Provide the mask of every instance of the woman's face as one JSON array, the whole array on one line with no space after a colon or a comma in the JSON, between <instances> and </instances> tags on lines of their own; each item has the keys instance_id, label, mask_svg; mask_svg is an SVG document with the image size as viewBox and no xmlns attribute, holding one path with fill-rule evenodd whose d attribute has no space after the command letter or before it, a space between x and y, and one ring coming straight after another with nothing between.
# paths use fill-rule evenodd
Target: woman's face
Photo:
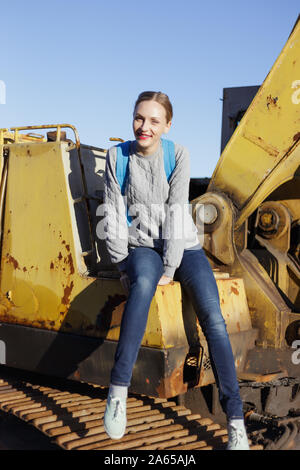
<instances>
[{"instance_id":1,"label":"woman's face","mask_svg":"<svg viewBox=\"0 0 300 470\"><path fill-rule=\"evenodd\" d=\"M168 133L171 125L171 121L167 122L165 108L159 103L153 100L149 100L147 101L143 101L138 104L134 112L133 121L133 129L138 147L138 151L144 155L149 155L155 152L158 147L162 133Z\"/></svg>"}]
</instances>

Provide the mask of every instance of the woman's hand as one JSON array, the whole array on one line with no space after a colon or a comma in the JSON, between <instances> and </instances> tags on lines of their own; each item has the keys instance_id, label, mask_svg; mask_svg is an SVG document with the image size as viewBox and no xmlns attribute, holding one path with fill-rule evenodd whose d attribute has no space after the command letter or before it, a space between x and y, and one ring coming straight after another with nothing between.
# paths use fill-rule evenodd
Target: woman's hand
<instances>
[{"instance_id":1,"label":"woman's hand","mask_svg":"<svg viewBox=\"0 0 300 470\"><path fill-rule=\"evenodd\" d=\"M122 286L126 293L127 294L129 294L130 288L130 280L128 276L124 270L121 274L120 281Z\"/></svg>"},{"instance_id":2,"label":"woman's hand","mask_svg":"<svg viewBox=\"0 0 300 470\"><path fill-rule=\"evenodd\" d=\"M158 285L166 285L170 283L173 279L167 276L163 275L160 279L158 283Z\"/></svg>"}]
</instances>

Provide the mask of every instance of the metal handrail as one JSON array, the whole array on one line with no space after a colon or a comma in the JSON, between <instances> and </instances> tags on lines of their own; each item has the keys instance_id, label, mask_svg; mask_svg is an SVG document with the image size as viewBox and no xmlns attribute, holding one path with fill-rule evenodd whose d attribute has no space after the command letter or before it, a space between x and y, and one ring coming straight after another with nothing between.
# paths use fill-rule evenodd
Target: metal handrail
<instances>
[{"instance_id":1,"label":"metal handrail","mask_svg":"<svg viewBox=\"0 0 300 470\"><path fill-rule=\"evenodd\" d=\"M25 130L42 129L48 129L57 128L57 130L56 141L60 141L61 135L61 129L64 128L69 128L73 130L75 137L76 147L80 149L80 142L79 135L77 130L73 125L69 124L53 124L49 125L39 125L31 126L13 127L9 130L14 131L15 136L14 137L16 144L18 141L18 135L19 131Z\"/></svg>"},{"instance_id":2,"label":"metal handrail","mask_svg":"<svg viewBox=\"0 0 300 470\"><path fill-rule=\"evenodd\" d=\"M7 132L8 129L4 128L1 128L0 131L0 145L4 144L4 132Z\"/></svg>"}]
</instances>

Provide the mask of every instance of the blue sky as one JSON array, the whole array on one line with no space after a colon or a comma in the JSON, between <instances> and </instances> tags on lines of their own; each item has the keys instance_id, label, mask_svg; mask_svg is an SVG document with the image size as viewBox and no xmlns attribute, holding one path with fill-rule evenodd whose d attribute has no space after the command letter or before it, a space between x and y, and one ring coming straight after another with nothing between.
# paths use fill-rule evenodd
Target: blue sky
<instances>
[{"instance_id":1,"label":"blue sky","mask_svg":"<svg viewBox=\"0 0 300 470\"><path fill-rule=\"evenodd\" d=\"M238 0L184 0L152 0L145 2L134 0L54 0L50 2L33 0L22 1L11 0L1 4L1 55L0 78L6 85L6 104L0 104L0 127L61 123L70 123L77 127L82 142L104 148L110 147L109 137L133 138L131 123L133 105L138 94L145 90L163 91L169 95L174 107L174 118L169 138L189 148L191 157L191 177L211 176L220 154L223 87L258 85L262 83L282 49L300 12L299 0L252 0L247 2Z\"/></svg>"}]
</instances>

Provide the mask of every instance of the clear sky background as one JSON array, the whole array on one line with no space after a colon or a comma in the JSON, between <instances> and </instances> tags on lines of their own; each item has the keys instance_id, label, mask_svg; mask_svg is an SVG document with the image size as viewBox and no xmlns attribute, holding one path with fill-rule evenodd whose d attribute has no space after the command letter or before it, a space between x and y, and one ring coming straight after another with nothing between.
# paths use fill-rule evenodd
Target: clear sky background
<instances>
[{"instance_id":1,"label":"clear sky background","mask_svg":"<svg viewBox=\"0 0 300 470\"><path fill-rule=\"evenodd\" d=\"M150 90L162 91L168 94L174 106L174 120L168 138L188 147L191 155L191 177L211 176L220 155L223 87L261 85L287 40L300 12L300 0L210 0L56 0L48 1L26 0L1 1L0 5L1 26L0 31L1 56L0 79L6 84L6 104L0 104L0 127L61 123L70 123L77 127L82 142L108 149L110 136L132 139L132 109L137 96L141 91Z\"/></svg>"}]
</instances>

